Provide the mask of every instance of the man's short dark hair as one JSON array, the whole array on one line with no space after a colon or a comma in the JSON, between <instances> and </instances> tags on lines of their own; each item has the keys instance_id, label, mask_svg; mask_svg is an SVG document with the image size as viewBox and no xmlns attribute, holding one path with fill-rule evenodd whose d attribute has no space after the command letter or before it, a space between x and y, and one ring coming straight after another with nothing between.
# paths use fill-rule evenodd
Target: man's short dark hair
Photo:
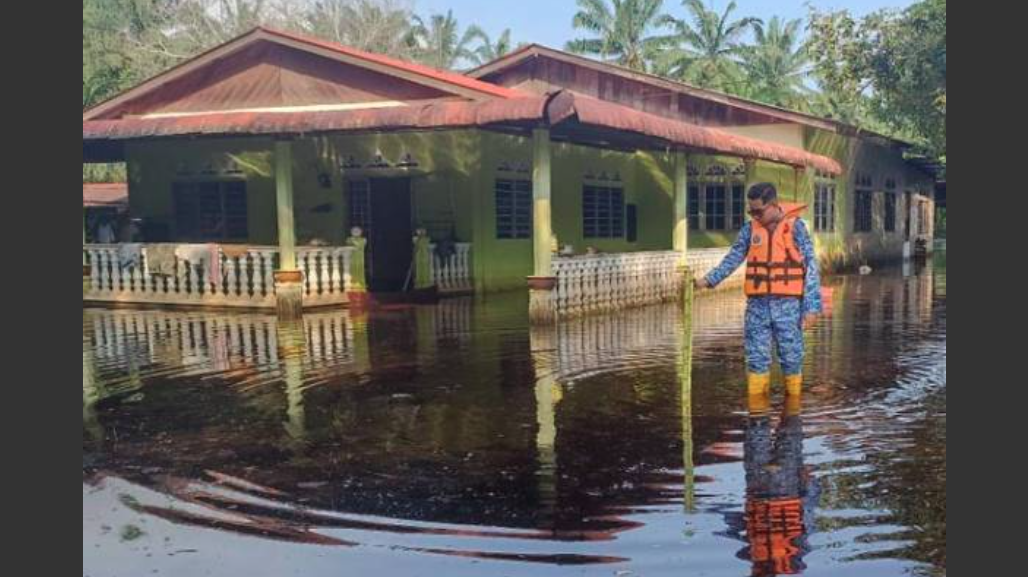
<instances>
[{"instance_id":1,"label":"man's short dark hair","mask_svg":"<svg viewBox=\"0 0 1028 577\"><path fill-rule=\"evenodd\" d=\"M753 200L760 200L765 204L769 204L777 200L777 192L775 186L771 183L764 182L751 185L747 194L748 199Z\"/></svg>"}]
</instances>

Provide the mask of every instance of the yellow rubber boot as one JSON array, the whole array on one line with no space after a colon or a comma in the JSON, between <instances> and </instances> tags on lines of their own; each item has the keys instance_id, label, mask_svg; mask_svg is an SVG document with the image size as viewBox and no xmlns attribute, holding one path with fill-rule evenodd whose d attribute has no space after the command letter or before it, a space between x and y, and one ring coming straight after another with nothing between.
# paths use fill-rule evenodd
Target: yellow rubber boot
<instances>
[{"instance_id":1,"label":"yellow rubber boot","mask_svg":"<svg viewBox=\"0 0 1028 577\"><path fill-rule=\"evenodd\" d=\"M770 373L759 373L747 372L747 385L749 396L760 395L768 395L770 391Z\"/></svg>"},{"instance_id":2,"label":"yellow rubber boot","mask_svg":"<svg viewBox=\"0 0 1028 577\"><path fill-rule=\"evenodd\" d=\"M770 395L765 392L758 392L756 393L751 393L748 397L748 411L751 416L766 415L770 409Z\"/></svg>"},{"instance_id":3,"label":"yellow rubber boot","mask_svg":"<svg viewBox=\"0 0 1028 577\"><path fill-rule=\"evenodd\" d=\"M788 375L784 376L786 392L788 396L799 396L802 392L802 374L796 374L794 375Z\"/></svg>"},{"instance_id":4,"label":"yellow rubber boot","mask_svg":"<svg viewBox=\"0 0 1028 577\"><path fill-rule=\"evenodd\" d=\"M751 415L766 413L770 407L770 373L761 374L748 372L747 377L748 401L748 408Z\"/></svg>"},{"instance_id":5,"label":"yellow rubber boot","mask_svg":"<svg viewBox=\"0 0 1028 577\"><path fill-rule=\"evenodd\" d=\"M800 414L802 409L801 402L801 395L787 395L785 398L785 412L786 416L795 416Z\"/></svg>"}]
</instances>

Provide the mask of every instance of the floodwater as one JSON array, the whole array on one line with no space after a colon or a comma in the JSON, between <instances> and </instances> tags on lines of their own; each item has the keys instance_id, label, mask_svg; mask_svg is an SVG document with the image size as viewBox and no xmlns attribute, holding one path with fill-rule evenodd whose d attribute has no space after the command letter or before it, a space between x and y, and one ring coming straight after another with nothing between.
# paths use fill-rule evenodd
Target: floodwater
<instances>
[{"instance_id":1,"label":"floodwater","mask_svg":"<svg viewBox=\"0 0 1028 577\"><path fill-rule=\"evenodd\" d=\"M741 345L743 296L731 291L698 297L687 324L680 305L661 305L563 323L556 329L529 329L524 298L448 300L437 306L400 307L357 315L345 311L311 314L292 326L262 315L88 309L83 312L83 573L92 577L162 575L442 576L597 575L612 577L680 575L734 576L789 574L846 576L945 575L946 557L946 314L945 263L943 254L932 263L832 279L832 309L809 334L802 404L785 403L777 382L769 411L747 406Z\"/></svg>"}]
</instances>

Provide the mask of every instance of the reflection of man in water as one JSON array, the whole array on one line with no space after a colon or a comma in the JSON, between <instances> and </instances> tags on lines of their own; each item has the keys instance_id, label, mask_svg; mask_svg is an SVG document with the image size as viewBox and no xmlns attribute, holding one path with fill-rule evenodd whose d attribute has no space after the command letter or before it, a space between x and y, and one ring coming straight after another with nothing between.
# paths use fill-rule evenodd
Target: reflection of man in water
<instances>
[{"instance_id":1,"label":"reflection of man in water","mask_svg":"<svg viewBox=\"0 0 1028 577\"><path fill-rule=\"evenodd\" d=\"M810 482L803 464L803 435L799 399L793 398L788 400L782 417L776 430L772 426L771 417L762 407L752 408L747 421L744 444L744 464L746 476L746 501L744 515L735 514L728 520L737 537L744 531L748 546L738 554L752 563L752 576L763 576L797 574L806 569L801 558L810 550L805 540L813 521L812 506L816 499L816 485Z\"/></svg>"}]
</instances>

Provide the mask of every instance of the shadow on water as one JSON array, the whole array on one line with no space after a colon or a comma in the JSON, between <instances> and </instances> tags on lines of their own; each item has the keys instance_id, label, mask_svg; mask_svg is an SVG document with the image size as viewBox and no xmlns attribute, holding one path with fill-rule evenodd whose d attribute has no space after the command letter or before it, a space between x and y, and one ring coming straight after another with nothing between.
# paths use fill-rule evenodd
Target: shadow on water
<instances>
[{"instance_id":1,"label":"shadow on water","mask_svg":"<svg viewBox=\"0 0 1028 577\"><path fill-rule=\"evenodd\" d=\"M260 315L88 309L83 314L83 450L84 564L97 576L118 568L183 570L178 550L206 560L211 548L240 551L238 574L272 547L306 575L334 573L304 546L326 547L349 560L377 555L400 575L411 558L421 572L439 559L500 565L507 574L566 566L672 575L694 568L712 575L836 574L891 575L900 572L945 573L946 268L940 267L890 269L833 281L830 312L809 335L803 408L775 399L771 412L747 411L742 380L742 295L728 292L700 297L690 309L672 303L530 329L523 298L466 299L359 314L346 311L312 314L291 325ZM110 536L126 518L145 525L153 545L145 555ZM482 571L448 563L445 571Z\"/></svg>"}]
</instances>

